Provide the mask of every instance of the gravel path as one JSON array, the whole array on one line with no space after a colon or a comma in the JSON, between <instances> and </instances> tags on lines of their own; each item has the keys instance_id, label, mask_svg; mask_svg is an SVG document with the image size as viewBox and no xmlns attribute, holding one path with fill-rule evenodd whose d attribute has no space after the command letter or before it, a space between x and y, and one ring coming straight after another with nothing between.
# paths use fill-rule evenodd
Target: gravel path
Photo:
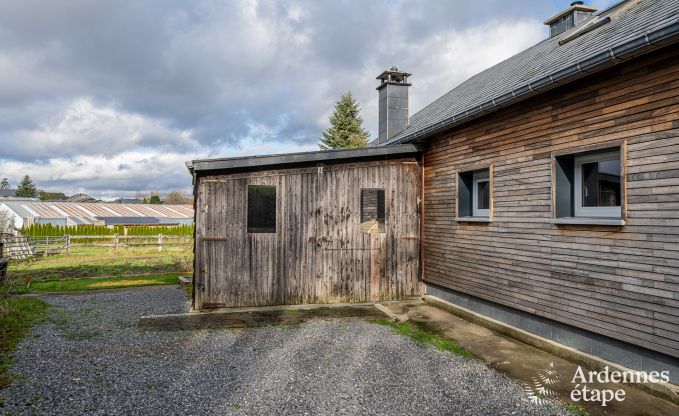
<instances>
[{"instance_id":1,"label":"gravel path","mask_svg":"<svg viewBox=\"0 0 679 416\"><path fill-rule=\"evenodd\" d=\"M53 296L45 298L51 305L47 322L34 328L33 335L22 342L13 371L26 377L0 392L4 400L0 414L75 415L318 415L421 415L548 415L569 413L554 408L529 404L520 386L477 361L419 346L408 338L393 334L390 328L358 320L317 321L289 327L267 327L235 330L156 332L139 330L135 325L141 315L183 312L187 307L184 291L173 287L158 287L145 289L71 296Z\"/></svg>"}]
</instances>

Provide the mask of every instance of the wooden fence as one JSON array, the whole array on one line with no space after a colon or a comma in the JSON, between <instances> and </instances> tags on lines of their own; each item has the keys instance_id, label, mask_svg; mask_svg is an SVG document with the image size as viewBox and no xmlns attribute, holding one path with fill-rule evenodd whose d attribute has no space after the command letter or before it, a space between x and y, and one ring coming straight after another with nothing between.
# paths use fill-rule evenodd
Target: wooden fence
<instances>
[{"instance_id":1,"label":"wooden fence","mask_svg":"<svg viewBox=\"0 0 679 416\"><path fill-rule=\"evenodd\" d=\"M36 256L45 256L55 254L70 254L71 249L79 247L108 247L115 249L129 247L156 247L159 252L167 247L180 246L192 247L193 237L189 236L165 235L161 234L144 236L130 235L110 235L92 236L88 235L82 236L73 236L69 235L59 236L14 236L5 234L0 237L0 241L4 242L4 251L6 256L12 259L24 259Z\"/></svg>"}]
</instances>

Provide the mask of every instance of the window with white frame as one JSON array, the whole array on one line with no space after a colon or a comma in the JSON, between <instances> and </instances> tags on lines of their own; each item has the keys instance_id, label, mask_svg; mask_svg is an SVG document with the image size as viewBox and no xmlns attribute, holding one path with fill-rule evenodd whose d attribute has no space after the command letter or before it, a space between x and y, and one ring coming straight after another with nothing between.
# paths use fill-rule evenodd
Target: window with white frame
<instances>
[{"instance_id":1,"label":"window with white frame","mask_svg":"<svg viewBox=\"0 0 679 416\"><path fill-rule=\"evenodd\" d=\"M622 208L624 196L623 178L623 164L620 147L557 156L555 158L555 199L554 201L556 218L572 217L621 219L622 215Z\"/></svg>"}]
</instances>

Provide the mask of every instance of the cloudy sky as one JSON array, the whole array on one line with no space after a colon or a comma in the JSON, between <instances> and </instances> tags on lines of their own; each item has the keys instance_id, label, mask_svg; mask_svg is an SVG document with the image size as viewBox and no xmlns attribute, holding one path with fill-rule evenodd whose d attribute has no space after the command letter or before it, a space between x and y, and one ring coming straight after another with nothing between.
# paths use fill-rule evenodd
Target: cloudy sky
<instances>
[{"instance_id":1,"label":"cloudy sky","mask_svg":"<svg viewBox=\"0 0 679 416\"><path fill-rule=\"evenodd\" d=\"M411 109L416 111L472 75L547 37L543 20L568 6L569 1L543 0L383 0L329 1L125 0L5 0L0 3L0 177L8 177L13 187L25 173L32 176L40 189L68 193L84 192L104 199L154 191L163 194L175 188L189 193L191 181L183 163L191 159L314 150L336 99L349 89L361 103L366 127L375 137L377 108L376 75L393 64L412 73ZM601 8L613 1L597 0L586 3Z\"/></svg>"}]
</instances>

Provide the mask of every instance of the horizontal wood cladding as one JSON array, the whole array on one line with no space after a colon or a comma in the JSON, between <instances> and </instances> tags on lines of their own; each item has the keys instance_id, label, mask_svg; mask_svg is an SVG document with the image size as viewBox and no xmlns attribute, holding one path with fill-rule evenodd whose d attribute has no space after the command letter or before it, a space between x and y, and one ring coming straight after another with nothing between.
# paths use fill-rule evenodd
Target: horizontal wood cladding
<instances>
[{"instance_id":1,"label":"horizontal wood cladding","mask_svg":"<svg viewBox=\"0 0 679 416\"><path fill-rule=\"evenodd\" d=\"M420 225L419 208L421 168L416 159L406 158L397 160L328 165L320 167L264 171L200 177L197 185L194 308L349 302L408 299L421 295L421 283L419 279L419 239ZM246 233L247 185L276 186L276 233ZM385 189L385 233L361 233L360 205L362 188Z\"/></svg>"},{"instance_id":2,"label":"horizontal wood cladding","mask_svg":"<svg viewBox=\"0 0 679 416\"><path fill-rule=\"evenodd\" d=\"M673 46L605 72L511 107L430 139L424 157L424 281L452 289L674 356L679 358L679 47ZM556 153L625 143L626 179L626 225L620 227L552 224L552 156ZM456 174L478 164L494 165L493 186L493 223L485 224L455 222Z\"/></svg>"}]
</instances>

